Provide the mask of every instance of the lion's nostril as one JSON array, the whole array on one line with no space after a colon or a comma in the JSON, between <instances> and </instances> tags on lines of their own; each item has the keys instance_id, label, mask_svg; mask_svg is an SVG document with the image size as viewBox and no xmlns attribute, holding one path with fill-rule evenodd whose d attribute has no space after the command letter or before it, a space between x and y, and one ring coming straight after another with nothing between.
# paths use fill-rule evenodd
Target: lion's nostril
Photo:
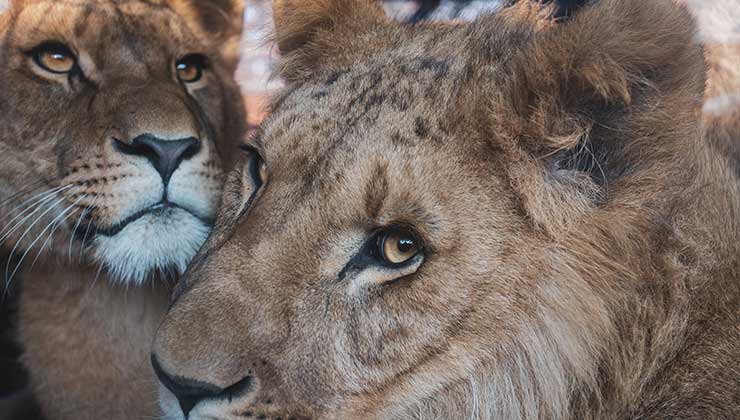
<instances>
[{"instance_id":1,"label":"lion's nostril","mask_svg":"<svg viewBox=\"0 0 740 420\"><path fill-rule=\"evenodd\" d=\"M182 410L185 418L187 418L191 410L202 400L220 395L223 391L223 389L214 385L168 374L160 365L156 357L152 355L151 363L155 373L163 385L174 394L177 399Z\"/></svg>"},{"instance_id":2,"label":"lion's nostril","mask_svg":"<svg viewBox=\"0 0 740 420\"><path fill-rule=\"evenodd\" d=\"M208 399L230 399L234 397L251 391L252 385L252 377L248 376L233 385L224 388L211 384L193 379L181 377L169 374L160 365L155 355L151 355L151 363L155 373L161 382L168 390L174 394L178 401L184 416L187 419L190 412L199 402Z\"/></svg>"},{"instance_id":3,"label":"lion's nostril","mask_svg":"<svg viewBox=\"0 0 740 420\"><path fill-rule=\"evenodd\" d=\"M165 187L169 182L170 177L183 161L191 158L200 151L201 144L199 140L193 137L175 140L165 140L148 134L136 137L130 144L114 139L114 145L119 152L126 154L139 156L147 158L158 172L163 180Z\"/></svg>"}]
</instances>

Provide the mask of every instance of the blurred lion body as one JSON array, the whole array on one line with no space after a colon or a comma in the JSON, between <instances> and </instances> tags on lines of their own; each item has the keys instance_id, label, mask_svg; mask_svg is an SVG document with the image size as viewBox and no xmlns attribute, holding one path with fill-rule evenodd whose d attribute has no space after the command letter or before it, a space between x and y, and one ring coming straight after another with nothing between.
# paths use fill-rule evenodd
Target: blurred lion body
<instances>
[{"instance_id":1,"label":"blurred lion body","mask_svg":"<svg viewBox=\"0 0 740 420\"><path fill-rule=\"evenodd\" d=\"M551 10L527 1L469 24L420 24L408 27L387 21L377 9L359 0L287 0L276 3L277 40L283 55L281 73L289 83L256 139L248 162L228 179L214 231L191 266L155 339L154 358L163 387L161 402L167 419L229 419L278 418L327 419L740 419L740 184L725 151L707 144L720 141L703 125L703 96L726 84L716 77L707 91L704 53L690 11L672 0L594 0L566 20L552 21ZM391 266L379 258L377 234L400 226L423 244L409 265ZM255 183L254 154L261 156L269 175Z\"/></svg>"},{"instance_id":2,"label":"blurred lion body","mask_svg":"<svg viewBox=\"0 0 740 420\"><path fill-rule=\"evenodd\" d=\"M30 373L32 389L47 419L143 419L157 416L156 383L147 357L154 331L166 309L169 290L208 233L232 154L228 151L243 139L245 116L239 88L232 77L237 64L243 5L241 1L135 0L11 0L7 11L0 10L0 244L13 261L2 261L1 275L6 281L21 282L18 325L23 361ZM37 50L48 47L74 55L75 64L68 74L58 75L41 66ZM180 77L175 63L192 53L207 55L198 77L187 83ZM189 145L167 173L165 167L169 144Z\"/></svg>"}]
</instances>

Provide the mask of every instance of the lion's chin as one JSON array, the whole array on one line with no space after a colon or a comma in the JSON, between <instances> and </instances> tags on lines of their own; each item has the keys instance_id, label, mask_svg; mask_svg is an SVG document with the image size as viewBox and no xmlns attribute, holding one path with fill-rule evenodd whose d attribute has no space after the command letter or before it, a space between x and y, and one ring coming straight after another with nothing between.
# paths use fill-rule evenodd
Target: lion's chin
<instances>
[{"instance_id":1,"label":"lion's chin","mask_svg":"<svg viewBox=\"0 0 740 420\"><path fill-rule=\"evenodd\" d=\"M146 214L128 224L113 236L98 235L93 242L94 257L108 272L111 279L120 283L141 285L155 273L162 273L166 275L182 274L191 260L205 241L210 231L210 226L189 212L179 207L173 207L160 211Z\"/></svg>"}]
</instances>

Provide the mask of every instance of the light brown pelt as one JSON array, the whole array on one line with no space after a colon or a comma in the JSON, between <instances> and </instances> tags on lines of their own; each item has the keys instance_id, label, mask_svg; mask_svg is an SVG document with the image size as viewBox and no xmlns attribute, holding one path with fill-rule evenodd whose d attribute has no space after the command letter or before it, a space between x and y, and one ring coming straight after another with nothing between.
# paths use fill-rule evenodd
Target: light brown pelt
<instances>
[{"instance_id":1,"label":"light brown pelt","mask_svg":"<svg viewBox=\"0 0 740 420\"><path fill-rule=\"evenodd\" d=\"M360 0L286 0L277 3L277 39L284 55L282 73L290 81L248 153L248 162L228 178L214 233L193 262L156 337L154 355L168 389L203 387L203 395L180 399L192 419L530 419L581 420L740 419L740 183L727 156L703 124L702 109L706 75L704 51L690 10L672 0L593 0L568 19L553 21L537 2L524 2L471 23L403 25L387 21L374 5ZM398 267L383 260L378 244L388 228L413 232L422 251ZM164 391L160 400L169 419L183 419L174 392ZM259 172L257 153L266 164Z\"/></svg>"}]
</instances>

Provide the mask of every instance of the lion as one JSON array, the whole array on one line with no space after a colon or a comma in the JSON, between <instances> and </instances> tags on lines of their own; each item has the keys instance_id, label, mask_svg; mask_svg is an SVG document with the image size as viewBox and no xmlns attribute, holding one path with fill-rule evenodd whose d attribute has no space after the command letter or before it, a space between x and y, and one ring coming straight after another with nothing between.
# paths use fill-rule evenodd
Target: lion
<instances>
[{"instance_id":1,"label":"lion","mask_svg":"<svg viewBox=\"0 0 740 420\"><path fill-rule=\"evenodd\" d=\"M563 19L551 19L553 8L528 0L470 23L404 25L387 20L374 3L361 0L286 0L276 3L276 38L283 56L279 72L288 82L258 134L244 146L245 159L228 175L214 229L174 291L171 307L153 342L152 363L161 383L160 403L167 419L601 419L740 419L740 185L729 160L704 135L702 107L706 78L704 53L689 9L673 0L593 0Z\"/></svg>"},{"instance_id":2,"label":"lion","mask_svg":"<svg viewBox=\"0 0 740 420\"><path fill-rule=\"evenodd\" d=\"M9 261L1 264L0 273L12 287L22 281L19 299L18 334L32 389L47 419L140 419L158 416L156 379L149 363L150 344L166 310L172 286L206 238L214 220L224 178L246 129L243 101L233 75L236 69L244 3L240 0L12 0L0 18L0 240Z\"/></svg>"}]
</instances>

